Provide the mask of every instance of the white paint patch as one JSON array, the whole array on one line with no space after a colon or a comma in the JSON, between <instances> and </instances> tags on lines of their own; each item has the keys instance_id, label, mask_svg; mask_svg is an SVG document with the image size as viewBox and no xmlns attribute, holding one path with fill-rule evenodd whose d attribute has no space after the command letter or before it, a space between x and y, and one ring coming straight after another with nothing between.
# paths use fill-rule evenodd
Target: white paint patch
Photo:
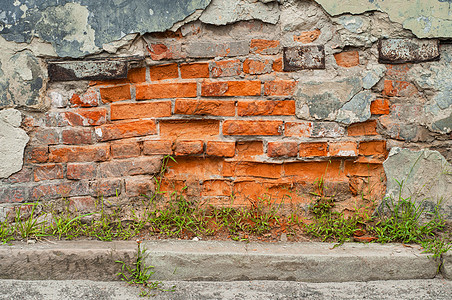
<instances>
[{"instance_id":1,"label":"white paint patch","mask_svg":"<svg viewBox=\"0 0 452 300\"><path fill-rule=\"evenodd\" d=\"M96 128L95 131L96 135L100 138L103 136L102 129L100 128Z\"/></svg>"},{"instance_id":2,"label":"white paint patch","mask_svg":"<svg viewBox=\"0 0 452 300\"><path fill-rule=\"evenodd\" d=\"M151 9L149 9L149 13L151 16L154 15L154 11Z\"/></svg>"}]
</instances>

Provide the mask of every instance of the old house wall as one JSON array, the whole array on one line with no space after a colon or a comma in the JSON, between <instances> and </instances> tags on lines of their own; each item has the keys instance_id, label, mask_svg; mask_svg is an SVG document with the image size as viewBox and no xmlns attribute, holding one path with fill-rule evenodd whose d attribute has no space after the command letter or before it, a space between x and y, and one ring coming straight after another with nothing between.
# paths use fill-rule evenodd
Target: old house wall
<instances>
[{"instance_id":1,"label":"old house wall","mask_svg":"<svg viewBox=\"0 0 452 300\"><path fill-rule=\"evenodd\" d=\"M359 204L381 201L386 191L386 183L410 174L399 172L398 151L392 151L392 159L383 165L391 149L438 150L444 157L440 161L444 183L449 181L450 135L452 128L452 59L450 2L431 0L415 4L404 1L317 1L307 0L255 1L247 0L177 1L169 7L168 1L116 1L104 6L80 1L33 1L22 4L15 1L1 9L0 46L1 126L0 205L32 201L42 201L66 197L74 206L90 210L99 196L119 205L135 197L155 191L155 175L161 171L163 156L170 155L177 161L170 161L160 189L182 191L187 197L216 205L246 205L265 198L303 208L310 202L323 178L327 192L335 195L339 209L353 210ZM445 189L444 212L452 219L452 203ZM409 165L417 160L417 155L404 163ZM404 8L396 14L395 6Z\"/></svg>"}]
</instances>

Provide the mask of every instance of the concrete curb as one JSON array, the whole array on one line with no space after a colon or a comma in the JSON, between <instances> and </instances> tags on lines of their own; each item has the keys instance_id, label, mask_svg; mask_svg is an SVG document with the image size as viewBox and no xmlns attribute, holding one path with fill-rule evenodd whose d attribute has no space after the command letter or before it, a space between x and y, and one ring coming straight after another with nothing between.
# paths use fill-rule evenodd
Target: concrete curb
<instances>
[{"instance_id":1,"label":"concrete curb","mask_svg":"<svg viewBox=\"0 0 452 300\"><path fill-rule=\"evenodd\" d=\"M0 245L0 279L7 279L34 280L82 280L111 281L120 280L116 274L121 270L121 264L114 262L118 260L123 261L130 267L136 260L138 248L136 242L120 241L111 242L89 241L60 241L56 243L45 243L29 244L16 242L11 245Z\"/></svg>"},{"instance_id":2,"label":"concrete curb","mask_svg":"<svg viewBox=\"0 0 452 300\"><path fill-rule=\"evenodd\" d=\"M206 241L149 241L141 244L142 249L145 249L146 265L155 266L153 278L157 280L219 281L260 280L275 280L313 282L335 282L389 280L428 279L434 278L437 274L438 262L423 254L418 246L406 247L399 244L363 244L351 243L333 248L333 244L325 243L281 243L273 244Z\"/></svg>"}]
</instances>

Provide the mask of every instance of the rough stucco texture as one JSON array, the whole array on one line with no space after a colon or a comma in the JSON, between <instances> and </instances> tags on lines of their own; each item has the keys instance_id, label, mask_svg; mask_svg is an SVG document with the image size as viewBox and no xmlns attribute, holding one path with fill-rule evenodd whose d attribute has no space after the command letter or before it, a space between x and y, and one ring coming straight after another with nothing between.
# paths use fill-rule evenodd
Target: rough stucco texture
<instances>
[{"instance_id":1,"label":"rough stucco texture","mask_svg":"<svg viewBox=\"0 0 452 300\"><path fill-rule=\"evenodd\" d=\"M171 28L173 24L184 19L198 9L205 9L211 0L155 0L151 1L141 0L134 1L120 0L111 1L107 0L98 1L82 0L31 0L27 1L3 0L0 12L0 34L6 39L10 41L29 43L35 36L52 43L58 55L64 57L80 57L98 51L103 45L119 39L130 33L159 32Z\"/></svg>"},{"instance_id":2,"label":"rough stucco texture","mask_svg":"<svg viewBox=\"0 0 452 300\"><path fill-rule=\"evenodd\" d=\"M392 21L397 22L402 24L404 28L411 30L417 36L421 38L446 37L452 37L452 17L451 2L447 0L424 0L420 1L400 0L343 0L339 1L325 0L316 0L329 14L334 16L346 13L359 14L369 11L377 10L387 13Z\"/></svg>"}]
</instances>

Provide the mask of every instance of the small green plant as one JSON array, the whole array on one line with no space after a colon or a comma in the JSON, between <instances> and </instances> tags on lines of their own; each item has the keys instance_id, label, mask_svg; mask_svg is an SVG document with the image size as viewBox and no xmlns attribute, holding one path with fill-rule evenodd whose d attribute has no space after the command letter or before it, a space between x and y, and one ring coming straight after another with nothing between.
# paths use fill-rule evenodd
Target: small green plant
<instances>
[{"instance_id":1,"label":"small green plant","mask_svg":"<svg viewBox=\"0 0 452 300\"><path fill-rule=\"evenodd\" d=\"M0 240L1 244L5 244L14 239L12 236L12 229L5 220L4 222L0 222Z\"/></svg>"},{"instance_id":2,"label":"small green plant","mask_svg":"<svg viewBox=\"0 0 452 300\"><path fill-rule=\"evenodd\" d=\"M27 239L30 237L35 236L42 235L42 226L43 222L38 222L35 213L37 207L37 203L24 203L30 207L31 207L30 214L26 220L22 220L22 207L16 208L15 224L14 228L16 233L18 233L22 238Z\"/></svg>"}]
</instances>

